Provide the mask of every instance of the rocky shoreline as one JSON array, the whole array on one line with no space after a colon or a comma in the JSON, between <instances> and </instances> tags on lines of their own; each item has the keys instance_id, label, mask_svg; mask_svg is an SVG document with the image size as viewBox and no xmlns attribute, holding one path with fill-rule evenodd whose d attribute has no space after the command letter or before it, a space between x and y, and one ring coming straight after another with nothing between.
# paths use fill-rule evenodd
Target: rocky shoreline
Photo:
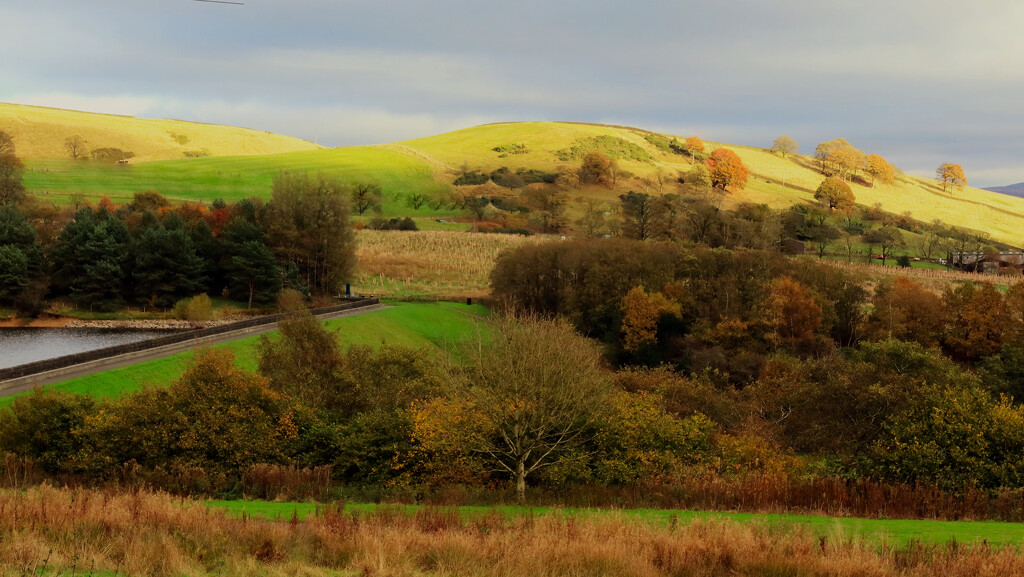
<instances>
[{"instance_id":1,"label":"rocky shoreline","mask_svg":"<svg viewBox=\"0 0 1024 577\"><path fill-rule=\"evenodd\" d=\"M189 321L174 319L146 319L104 320L86 320L74 319L63 326L70 328L111 329L126 330L192 330L219 326L245 320L250 317L241 316L207 321Z\"/></svg>"}]
</instances>

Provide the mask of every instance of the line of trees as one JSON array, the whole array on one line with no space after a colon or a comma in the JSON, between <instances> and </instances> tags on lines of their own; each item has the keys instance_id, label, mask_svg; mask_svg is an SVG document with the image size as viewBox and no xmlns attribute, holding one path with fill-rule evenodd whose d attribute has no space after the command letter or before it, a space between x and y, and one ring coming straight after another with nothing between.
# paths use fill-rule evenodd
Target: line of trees
<instances>
[{"instance_id":1,"label":"line of trees","mask_svg":"<svg viewBox=\"0 0 1024 577\"><path fill-rule=\"evenodd\" d=\"M218 201L209 207L191 203L172 208L167 200L155 192L136 193L132 202L117 208L106 198L95 207L85 204L70 214L35 200L0 205L0 262L5 264L0 280L0 303L11 304L30 314L41 310L47 297L63 297L96 311L111 311L131 303L166 309L179 300L202 293L221 295L255 305L269 305L284 287L305 293L336 294L355 268L354 231L350 221L349 188L327 177L283 173L275 178L270 200L249 199L231 205Z\"/></svg>"}]
</instances>

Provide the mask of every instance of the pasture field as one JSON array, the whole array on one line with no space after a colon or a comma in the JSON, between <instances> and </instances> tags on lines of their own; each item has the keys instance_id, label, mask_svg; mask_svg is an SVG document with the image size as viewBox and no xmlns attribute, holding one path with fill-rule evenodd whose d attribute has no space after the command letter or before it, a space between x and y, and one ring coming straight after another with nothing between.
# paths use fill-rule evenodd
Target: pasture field
<instances>
[{"instance_id":1,"label":"pasture field","mask_svg":"<svg viewBox=\"0 0 1024 577\"><path fill-rule=\"evenodd\" d=\"M64 160L29 161L23 178L26 188L39 196L66 203L76 194L94 200L106 195L116 202L127 202L135 192L154 190L173 200L211 202L217 199L233 202L251 197L270 198L273 177L284 171L322 173L350 183L369 182L382 185L384 216L442 216L457 213L450 210L434 210L426 206L414 211L405 205L405 198L414 193L433 194L444 189L444 185L435 180L432 166L427 162L398 150L382 147L350 147L336 149L254 156L210 157L139 163L126 166Z\"/></svg>"},{"instance_id":2,"label":"pasture field","mask_svg":"<svg viewBox=\"0 0 1024 577\"><path fill-rule=\"evenodd\" d=\"M386 344L441 350L456 344L461 340L476 337L477 322L490 313L484 306L437 302L439 303L389 303L392 308L327 321L327 327L337 332L339 340L343 345L377 345ZM67 393L91 395L100 398L115 398L147 386L166 386L182 375L194 352L187 351L174 355L55 383L47 388ZM218 345L211 348L231 350L235 354L236 364L247 370L256 370L256 344L259 338L254 336ZM29 393L0 397L0 407L6 406L19 396Z\"/></svg>"},{"instance_id":3,"label":"pasture field","mask_svg":"<svg viewBox=\"0 0 1024 577\"><path fill-rule=\"evenodd\" d=\"M358 264L353 286L355 292L398 298L425 296L460 298L485 296L489 294L489 276L499 252L528 243L538 242L545 237L527 237L516 235L439 231L426 231L414 232L361 230L358 234Z\"/></svg>"},{"instance_id":4,"label":"pasture field","mask_svg":"<svg viewBox=\"0 0 1024 577\"><path fill-rule=\"evenodd\" d=\"M562 160L556 154L582 139L608 135L627 141L650 155L650 160L620 159L618 168L637 177L620 181L614 190L603 187L588 187L570 192L570 197L615 202L620 192L648 189L639 179L660 175L669 181L664 192L675 190L671 181L691 168L688 157L660 150L644 138L650 133L636 128L557 122L521 122L484 125L388 145L316 150L308 143L291 148L283 144L261 148L247 144L248 133L233 134L228 127L195 126L223 131L224 146L207 158L182 158L179 141L188 131L157 125L137 133L146 142L162 142L173 151L141 154L142 144L123 144L122 148L138 148L139 158L127 167L68 161L61 150L18 147L28 161L24 180L29 191L63 202L78 194L94 200L105 195L116 201L126 200L135 192L152 189L178 201L233 201L252 196L269 197L272 177L281 171L322 172L349 182L377 182L384 188L384 216L450 216L454 211L425 207L413 211L404 200L414 193L433 194L444 190L462 168L488 172L501 167L549 170L579 165L578 159ZM945 194L934 180L903 176L891 185L868 186L861 182L851 183L858 205L878 205L891 214L908 214L922 222L940 221L959 227L989 233L994 240L1017 246L1024 242L1024 200L970 187ZM722 147L736 151L752 173L745 189L725 193L722 204L730 208L742 202L765 203L777 209L813 201L813 193L822 179L812 156L793 154L783 158L763 148L708 142L705 150ZM142 126L163 122L0 104L0 127L4 111L18 110L20 122L37 122L19 131L44 133L43 121L51 116L89 119L101 125L120 122ZM493 148L512 144L523 144L525 153L503 154ZM28 142L43 140L60 149L64 139L53 145L54 136L25 138ZM804 150L811 150L815 143L803 143ZM226 143L234 143L243 149L232 149Z\"/></svg>"},{"instance_id":5,"label":"pasture field","mask_svg":"<svg viewBox=\"0 0 1024 577\"><path fill-rule=\"evenodd\" d=\"M18 155L24 160L51 159L64 159L70 157L64 146L66 138L79 134L86 142L86 156L89 150L105 147L118 148L136 153L133 162L184 158L186 152L204 151L212 156L235 155L260 155L318 149L316 145L308 141L260 130L167 119L143 119L126 116L83 112L43 107L0 103L0 129L13 137Z\"/></svg>"},{"instance_id":6,"label":"pasture field","mask_svg":"<svg viewBox=\"0 0 1024 577\"><path fill-rule=\"evenodd\" d=\"M873 545L904 546L911 542L945 544L954 541L967 544L985 541L993 545L1024 546L1024 524L981 521L896 520L805 515L646 509L585 509L519 506L459 506L440 509L469 519L495 515L506 517L539 516L550 515L583 519L606 517L616 517L647 522L658 527L669 527L674 524L686 525L699 521L721 521L743 525L758 524L780 532L791 532L798 526L816 536L842 540L864 541ZM212 509L223 509L230 518L247 517L275 521L288 521L294 518L303 521L322 515L327 505L307 502L233 501L209 500L205 504ZM426 507L417 505L382 505L345 503L344 511L359 514L386 511L414 515Z\"/></svg>"}]
</instances>

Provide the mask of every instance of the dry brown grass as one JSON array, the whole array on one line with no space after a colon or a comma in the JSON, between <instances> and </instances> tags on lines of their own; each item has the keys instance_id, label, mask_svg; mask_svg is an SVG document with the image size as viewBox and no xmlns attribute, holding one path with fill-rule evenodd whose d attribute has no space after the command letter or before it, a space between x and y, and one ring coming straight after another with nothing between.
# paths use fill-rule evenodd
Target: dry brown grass
<instances>
[{"instance_id":1,"label":"dry brown grass","mask_svg":"<svg viewBox=\"0 0 1024 577\"><path fill-rule=\"evenodd\" d=\"M489 294L489 276L498 255L502 250L542 240L542 237L528 237L513 235L434 231L409 232L362 230L358 232L358 269L352 290L382 296L410 296L425 295L441 297L481 297Z\"/></svg>"},{"instance_id":2,"label":"dry brown grass","mask_svg":"<svg viewBox=\"0 0 1024 577\"><path fill-rule=\"evenodd\" d=\"M76 491L43 486L23 492L0 492L0 567L6 575L105 571L129 575L345 575L574 576L589 575L660 576L775 575L1000 577L1024 574L1024 557L1016 549L999 549L986 546L911 546L898 549L873 546L836 536L821 538L799 529L783 532L760 525L710 521L665 527L614 516L584 519L552 515L507 517L496 514L464 518L451 511L426 508L411 516L387 509L357 515L340 510L328 511L305 523L232 519L197 502L177 500L165 494Z\"/></svg>"}]
</instances>

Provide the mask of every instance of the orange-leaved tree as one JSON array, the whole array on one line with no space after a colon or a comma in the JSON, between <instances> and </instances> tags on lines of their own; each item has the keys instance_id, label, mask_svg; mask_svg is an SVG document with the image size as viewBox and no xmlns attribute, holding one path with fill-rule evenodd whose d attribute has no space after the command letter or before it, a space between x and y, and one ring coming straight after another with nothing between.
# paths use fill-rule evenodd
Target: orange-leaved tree
<instances>
[{"instance_id":1,"label":"orange-leaved tree","mask_svg":"<svg viewBox=\"0 0 1024 577\"><path fill-rule=\"evenodd\" d=\"M742 190L746 184L749 172L738 155L729 149L719 148L712 152L709 158L705 161L713 187L720 188L724 190L731 186Z\"/></svg>"},{"instance_id":2,"label":"orange-leaved tree","mask_svg":"<svg viewBox=\"0 0 1024 577\"><path fill-rule=\"evenodd\" d=\"M822 323L822 309L814 297L812 290L799 282L788 277L779 277L771 283L769 293L764 304L765 322L770 330L769 339L778 344L785 342L799 343L810 341Z\"/></svg>"},{"instance_id":3,"label":"orange-leaved tree","mask_svg":"<svg viewBox=\"0 0 1024 577\"><path fill-rule=\"evenodd\" d=\"M630 290L623 299L622 307L624 315L622 324L623 340L623 348L628 351L637 351L642 345L656 342L657 324L662 315L681 315L681 308L679 304L671 301L659 292L648 294L640 285Z\"/></svg>"},{"instance_id":4,"label":"orange-leaved tree","mask_svg":"<svg viewBox=\"0 0 1024 577\"><path fill-rule=\"evenodd\" d=\"M691 165L693 164L695 155L704 153L705 145L703 141L698 136L689 136L684 141L684 150L691 155Z\"/></svg>"},{"instance_id":5,"label":"orange-leaved tree","mask_svg":"<svg viewBox=\"0 0 1024 577\"><path fill-rule=\"evenodd\" d=\"M822 181L815 193L814 198L827 205L829 209L845 212L853 208L855 201L854 195L849 185L845 182L835 177L828 177Z\"/></svg>"},{"instance_id":6,"label":"orange-leaved tree","mask_svg":"<svg viewBox=\"0 0 1024 577\"><path fill-rule=\"evenodd\" d=\"M871 154L866 157L865 162L864 171L872 177L872 188L875 187L876 182L880 182L884 184L890 184L895 180L896 174L895 167L881 156L877 154Z\"/></svg>"},{"instance_id":7,"label":"orange-leaved tree","mask_svg":"<svg viewBox=\"0 0 1024 577\"><path fill-rule=\"evenodd\" d=\"M961 165L950 163L942 163L936 170L936 179L942 182L944 192L948 190L951 192L953 188L962 189L969 183Z\"/></svg>"}]
</instances>

